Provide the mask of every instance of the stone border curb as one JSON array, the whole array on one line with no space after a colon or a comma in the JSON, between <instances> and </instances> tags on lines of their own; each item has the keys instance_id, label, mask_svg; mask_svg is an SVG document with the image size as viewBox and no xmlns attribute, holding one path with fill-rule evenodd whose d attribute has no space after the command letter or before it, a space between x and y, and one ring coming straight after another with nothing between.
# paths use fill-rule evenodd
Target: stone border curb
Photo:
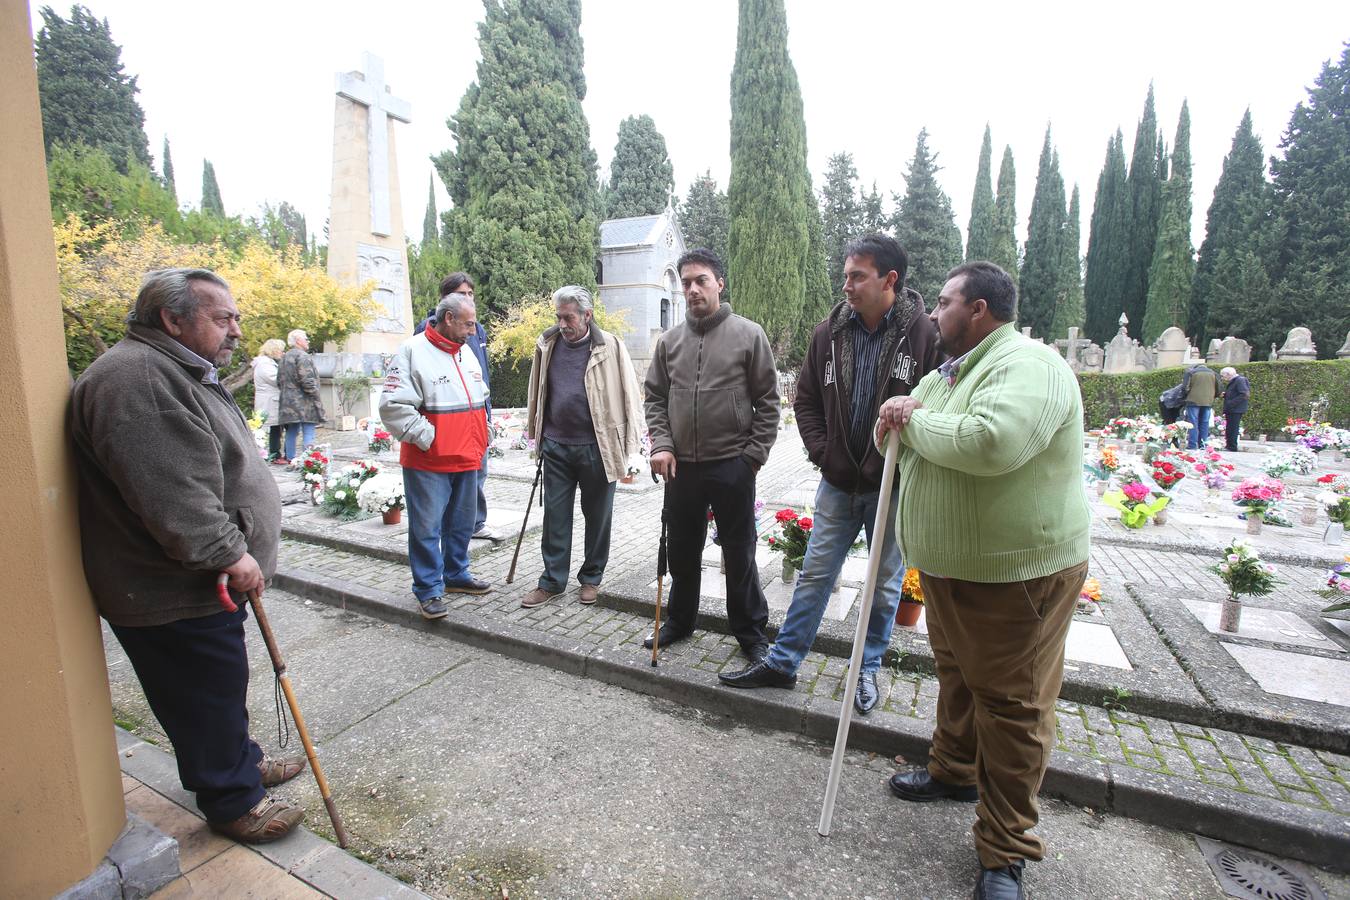
<instances>
[{"instance_id":1,"label":"stone border curb","mask_svg":"<svg viewBox=\"0 0 1350 900\"><path fill-rule=\"evenodd\" d=\"M737 691L721 687L712 674L670 660L653 669L647 655L590 646L454 609L443 620L425 621L406 598L323 576L302 568L279 569L273 581L277 588L406 627L411 627L496 653L734 718L740 723L787 731L829 743L837 729L837 703L787 690ZM1058 750L1052 758L1043 786L1044 793L1070 802L1172 828L1180 828L1340 871L1350 872L1350 819L1328 812L1295 806L1225 788L1088 759ZM865 719L855 719L850 732L850 748L890 755L900 752L916 761L927 755L931 727L924 721L880 711Z\"/></svg>"}]
</instances>

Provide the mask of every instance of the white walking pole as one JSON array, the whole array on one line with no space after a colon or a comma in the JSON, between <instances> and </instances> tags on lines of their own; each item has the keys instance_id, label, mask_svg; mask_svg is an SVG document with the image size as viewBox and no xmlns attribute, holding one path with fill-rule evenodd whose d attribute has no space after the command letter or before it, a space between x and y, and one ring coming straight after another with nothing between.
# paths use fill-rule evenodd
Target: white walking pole
<instances>
[{"instance_id":1,"label":"white walking pole","mask_svg":"<svg viewBox=\"0 0 1350 900\"><path fill-rule=\"evenodd\" d=\"M862 659L879 570L881 547L886 530L899 446L899 431L894 429L887 435L886 452L866 576L861 595L862 604L859 610L856 631L824 801L818 828L819 835L826 836L830 834L832 818L853 709L853 699L859 679Z\"/></svg>"}]
</instances>

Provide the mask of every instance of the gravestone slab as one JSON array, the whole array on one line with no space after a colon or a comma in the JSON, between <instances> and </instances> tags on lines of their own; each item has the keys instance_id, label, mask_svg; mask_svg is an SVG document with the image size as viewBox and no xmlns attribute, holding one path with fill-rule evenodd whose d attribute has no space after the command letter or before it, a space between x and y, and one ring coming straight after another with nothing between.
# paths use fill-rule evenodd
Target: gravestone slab
<instances>
[{"instance_id":1,"label":"gravestone slab","mask_svg":"<svg viewBox=\"0 0 1350 900\"><path fill-rule=\"evenodd\" d=\"M1328 618L1324 617L1323 620L1350 638L1350 621L1345 620Z\"/></svg>"},{"instance_id":2,"label":"gravestone slab","mask_svg":"<svg viewBox=\"0 0 1350 900\"><path fill-rule=\"evenodd\" d=\"M1154 345L1156 353L1156 364L1158 368L1180 366L1186 359L1190 350L1189 342L1184 332L1176 326L1171 326L1163 331Z\"/></svg>"},{"instance_id":3,"label":"gravestone slab","mask_svg":"<svg viewBox=\"0 0 1350 900\"><path fill-rule=\"evenodd\" d=\"M1065 659L1126 670L1134 670L1109 625L1079 621L1075 619L1070 623L1065 650Z\"/></svg>"},{"instance_id":4,"label":"gravestone slab","mask_svg":"<svg viewBox=\"0 0 1350 900\"><path fill-rule=\"evenodd\" d=\"M1279 610L1244 605L1237 636L1256 640L1346 652L1295 614ZM1221 634L1218 625L1222 603L1190 599L1181 599L1184 606L1203 623L1210 633Z\"/></svg>"},{"instance_id":5,"label":"gravestone slab","mask_svg":"<svg viewBox=\"0 0 1350 900\"><path fill-rule=\"evenodd\" d=\"M836 621L846 620L858 598L859 589L848 587L841 587L840 591L832 592L824 614L824 618ZM779 577L775 577L763 588L768 607L771 611L786 612L789 607L796 586L795 581L791 584L784 583Z\"/></svg>"},{"instance_id":6,"label":"gravestone slab","mask_svg":"<svg viewBox=\"0 0 1350 900\"><path fill-rule=\"evenodd\" d=\"M394 525L385 525L380 515L342 525L339 530L344 531L356 532L363 535L381 538L387 538L405 535L408 529L408 516L406 510L400 521Z\"/></svg>"},{"instance_id":7,"label":"gravestone slab","mask_svg":"<svg viewBox=\"0 0 1350 900\"><path fill-rule=\"evenodd\" d=\"M1288 361L1311 361L1316 359L1316 348L1312 338L1311 331L1305 327L1295 327L1288 332L1285 343L1278 351L1278 360L1283 362Z\"/></svg>"},{"instance_id":8,"label":"gravestone slab","mask_svg":"<svg viewBox=\"0 0 1350 900\"><path fill-rule=\"evenodd\" d=\"M1273 649L1225 643L1221 645L1256 682L1264 690L1270 693L1350 707L1350 660L1326 658Z\"/></svg>"},{"instance_id":9,"label":"gravestone slab","mask_svg":"<svg viewBox=\"0 0 1350 900\"><path fill-rule=\"evenodd\" d=\"M811 506L814 502L819 484L819 477L811 477L799 482L781 498L784 504L800 508Z\"/></svg>"},{"instance_id":10,"label":"gravestone slab","mask_svg":"<svg viewBox=\"0 0 1350 900\"><path fill-rule=\"evenodd\" d=\"M1229 335L1220 342L1213 360L1215 366L1227 366L1247 363L1251 361L1251 345L1244 340Z\"/></svg>"},{"instance_id":11,"label":"gravestone slab","mask_svg":"<svg viewBox=\"0 0 1350 900\"><path fill-rule=\"evenodd\" d=\"M720 574L721 552L722 548L716 544L710 543L705 547L702 557L702 562L705 569L710 568ZM777 556L765 545L761 544L756 546L755 557L756 566L762 568L772 563Z\"/></svg>"}]
</instances>

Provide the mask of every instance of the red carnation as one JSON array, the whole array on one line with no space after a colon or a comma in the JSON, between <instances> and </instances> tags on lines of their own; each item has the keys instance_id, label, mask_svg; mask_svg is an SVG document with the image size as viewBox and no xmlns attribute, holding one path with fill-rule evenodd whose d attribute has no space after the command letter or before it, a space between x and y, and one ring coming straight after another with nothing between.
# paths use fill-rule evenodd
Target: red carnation
<instances>
[{"instance_id":1,"label":"red carnation","mask_svg":"<svg viewBox=\"0 0 1350 900\"><path fill-rule=\"evenodd\" d=\"M805 531L810 531L812 527L813 521L810 517L802 517L797 522L798 527Z\"/></svg>"},{"instance_id":2,"label":"red carnation","mask_svg":"<svg viewBox=\"0 0 1350 900\"><path fill-rule=\"evenodd\" d=\"M778 523L783 524L795 521L799 518L796 511L790 508L785 508L780 510L775 514L775 518Z\"/></svg>"}]
</instances>

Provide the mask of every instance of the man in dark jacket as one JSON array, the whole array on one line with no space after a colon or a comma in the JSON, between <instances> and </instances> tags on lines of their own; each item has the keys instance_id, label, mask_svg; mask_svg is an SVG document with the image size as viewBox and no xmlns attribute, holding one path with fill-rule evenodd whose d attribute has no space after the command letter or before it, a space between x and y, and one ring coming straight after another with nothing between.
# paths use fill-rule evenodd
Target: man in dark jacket
<instances>
[{"instance_id":1,"label":"man in dark jacket","mask_svg":"<svg viewBox=\"0 0 1350 900\"><path fill-rule=\"evenodd\" d=\"M304 757L268 759L250 738L245 705L249 674L243 630L246 592L262 589L275 570L281 516L278 490L239 408L219 381L217 367L227 365L241 336L238 310L225 282L209 270L167 269L148 273L140 290L125 338L91 365L77 382L72 395L71 426L78 463L83 564L96 604L131 660L149 703L174 748L183 787L192 792L211 829L241 841L261 843L286 835L304 816L299 806L268 796L263 789L300 772ZM238 611L223 612L215 590L219 574L225 574Z\"/></svg>"},{"instance_id":2,"label":"man in dark jacket","mask_svg":"<svg viewBox=\"0 0 1350 900\"><path fill-rule=\"evenodd\" d=\"M816 495L811 538L786 619L767 657L740 672L718 675L723 683L733 687L791 687L818 631L835 581L860 530L865 529L871 547L884 460L870 438L880 405L890 397L908 395L921 377L940 363L936 330L918 293L903 286L908 260L897 240L874 233L854 241L847 248L844 289L845 297L816 328L798 381L795 409L800 434L811 461L820 467L822 478ZM904 570L891 516L881 540L877 589L869 623L855 707L863 715L871 711L880 699L876 677L891 636Z\"/></svg>"},{"instance_id":3,"label":"man in dark jacket","mask_svg":"<svg viewBox=\"0 0 1350 900\"><path fill-rule=\"evenodd\" d=\"M1219 374L1225 384L1223 392L1223 409L1225 416L1225 448L1227 452L1239 452L1240 421L1243 415L1248 411L1250 402L1250 385L1246 376L1241 375L1232 367L1224 367Z\"/></svg>"},{"instance_id":4,"label":"man in dark jacket","mask_svg":"<svg viewBox=\"0 0 1350 900\"><path fill-rule=\"evenodd\" d=\"M657 341L645 380L647 425L651 436L651 472L665 479L669 569L672 581L667 613L659 635L662 647L691 635L700 602L701 558L711 506L726 561L726 598L729 627L747 656L756 660L769 650L765 629L769 613L755 563L757 533L754 510L755 476L767 459L777 433L779 398L773 358L766 334L758 324L737 315L719 297L725 285L723 264L711 250L697 249L684 254L677 263L688 309L685 321L663 333Z\"/></svg>"}]
</instances>

